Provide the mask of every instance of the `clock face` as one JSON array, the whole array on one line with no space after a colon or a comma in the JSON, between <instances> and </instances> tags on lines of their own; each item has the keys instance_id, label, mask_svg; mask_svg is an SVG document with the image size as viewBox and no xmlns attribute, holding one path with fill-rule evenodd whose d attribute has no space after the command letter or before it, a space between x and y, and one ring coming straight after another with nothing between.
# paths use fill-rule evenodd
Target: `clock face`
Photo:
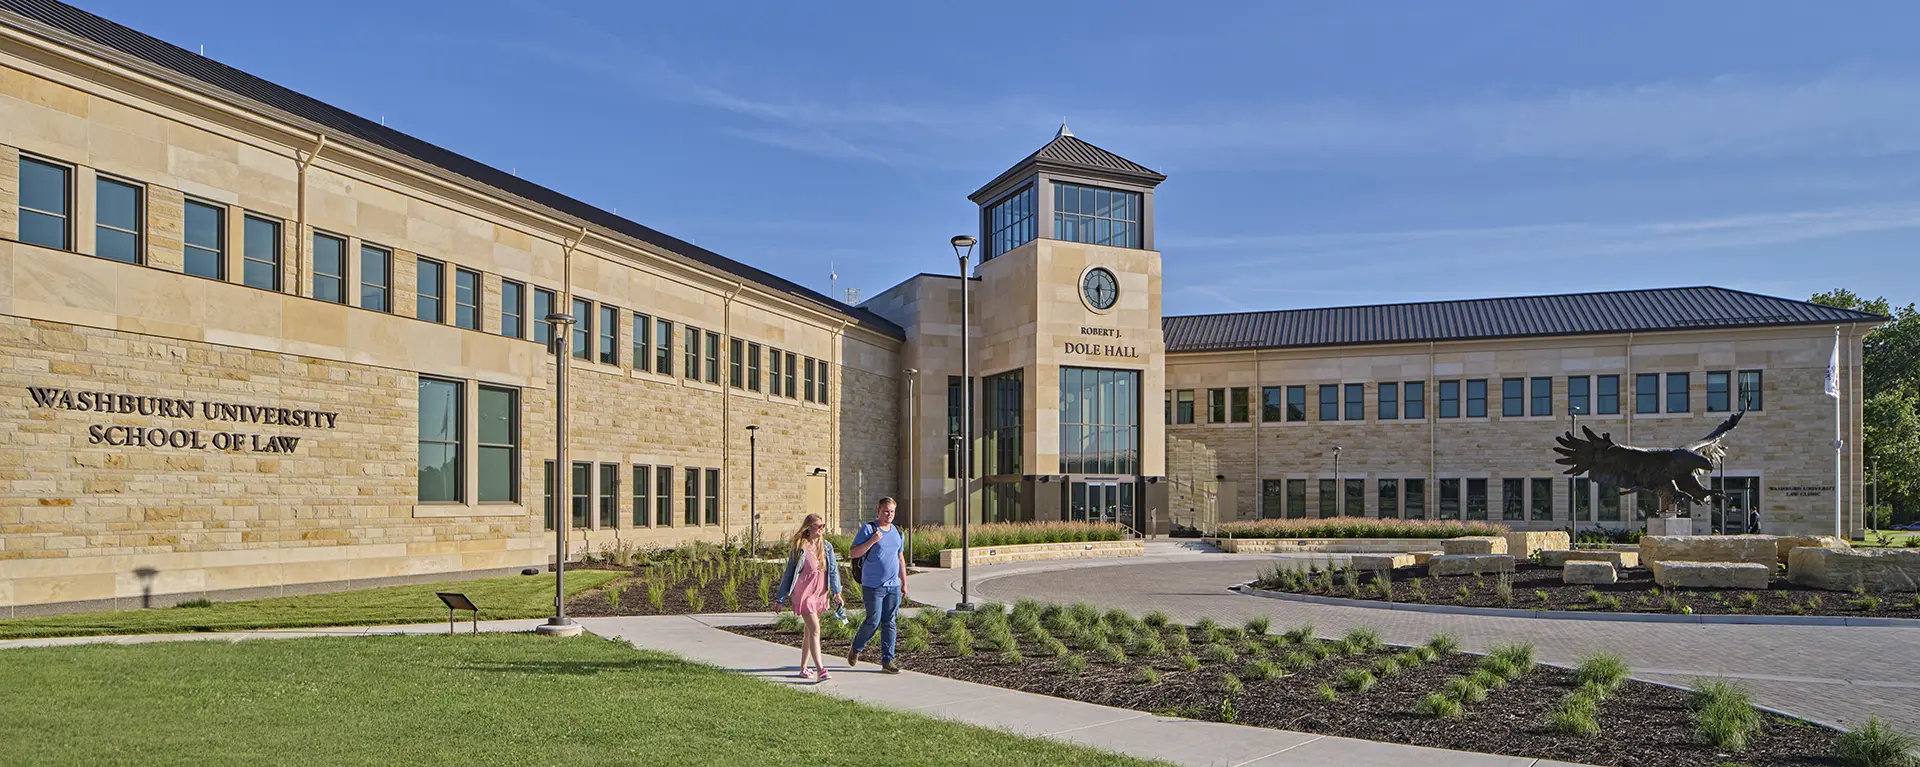
<instances>
[{"instance_id":1,"label":"clock face","mask_svg":"<svg viewBox=\"0 0 1920 767\"><path fill-rule=\"evenodd\" d=\"M1083 297L1088 306L1102 311L1112 308L1117 300L1118 287L1116 278L1111 272L1103 268L1094 268L1086 273L1083 279L1082 286Z\"/></svg>"}]
</instances>

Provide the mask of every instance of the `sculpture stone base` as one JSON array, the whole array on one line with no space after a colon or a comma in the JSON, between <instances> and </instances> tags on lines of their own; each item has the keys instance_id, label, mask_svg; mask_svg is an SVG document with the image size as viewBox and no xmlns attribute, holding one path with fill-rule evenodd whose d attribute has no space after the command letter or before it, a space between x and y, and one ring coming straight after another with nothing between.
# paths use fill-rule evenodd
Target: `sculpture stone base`
<instances>
[{"instance_id":1,"label":"sculpture stone base","mask_svg":"<svg viewBox=\"0 0 1920 767\"><path fill-rule=\"evenodd\" d=\"M1647 534L1657 536L1684 536L1694 534L1694 523L1692 518L1672 516L1658 516L1647 520Z\"/></svg>"}]
</instances>

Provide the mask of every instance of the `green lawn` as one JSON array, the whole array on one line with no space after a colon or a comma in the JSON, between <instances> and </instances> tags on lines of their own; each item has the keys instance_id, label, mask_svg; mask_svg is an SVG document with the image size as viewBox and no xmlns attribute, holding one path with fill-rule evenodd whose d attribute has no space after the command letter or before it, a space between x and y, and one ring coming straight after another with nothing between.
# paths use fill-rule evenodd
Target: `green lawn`
<instances>
[{"instance_id":1,"label":"green lawn","mask_svg":"<svg viewBox=\"0 0 1920 767\"><path fill-rule=\"evenodd\" d=\"M1888 547L1905 547L1909 539L1920 538L1920 534L1912 531L1882 531L1889 539ZM1851 542L1854 547L1877 547L1881 545L1872 532L1868 532L1864 540L1855 540Z\"/></svg>"},{"instance_id":2,"label":"green lawn","mask_svg":"<svg viewBox=\"0 0 1920 767\"><path fill-rule=\"evenodd\" d=\"M82 613L0 620L0 639L58 636L177 633L275 628L420 623L446 620L448 611L434 594L437 590L465 593L480 607L482 620L543 617L553 614L553 580L551 575L521 576L382 588L240 602L218 602L206 607L176 607L140 610ZM569 573L566 580L569 595L600 586L623 572L584 570Z\"/></svg>"},{"instance_id":3,"label":"green lawn","mask_svg":"<svg viewBox=\"0 0 1920 767\"><path fill-rule=\"evenodd\" d=\"M0 650L0 704L0 763L41 765L476 764L790 765L808 767L832 764L971 765L1036 764L1145 765L1139 760L869 706L773 684L588 635L563 641L522 634L318 638L221 643L167 643Z\"/></svg>"}]
</instances>

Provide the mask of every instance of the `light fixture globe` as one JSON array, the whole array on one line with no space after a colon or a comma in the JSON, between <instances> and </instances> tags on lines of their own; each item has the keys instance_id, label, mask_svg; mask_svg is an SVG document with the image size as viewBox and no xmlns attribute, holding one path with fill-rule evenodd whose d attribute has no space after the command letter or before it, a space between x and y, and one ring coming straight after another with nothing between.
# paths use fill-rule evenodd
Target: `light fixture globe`
<instances>
[{"instance_id":1,"label":"light fixture globe","mask_svg":"<svg viewBox=\"0 0 1920 767\"><path fill-rule=\"evenodd\" d=\"M977 242L976 238L972 236L963 234L954 236L950 239L950 243L958 253L963 248L969 250L975 246Z\"/></svg>"}]
</instances>

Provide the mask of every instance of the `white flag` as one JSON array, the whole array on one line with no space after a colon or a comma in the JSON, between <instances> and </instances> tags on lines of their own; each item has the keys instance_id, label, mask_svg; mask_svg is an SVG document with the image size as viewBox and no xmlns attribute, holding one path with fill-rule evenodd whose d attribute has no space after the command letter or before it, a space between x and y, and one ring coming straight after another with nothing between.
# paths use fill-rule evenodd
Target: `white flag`
<instances>
[{"instance_id":1,"label":"white flag","mask_svg":"<svg viewBox=\"0 0 1920 767\"><path fill-rule=\"evenodd\" d=\"M1834 344L1824 385L1824 393L1828 396L1838 399L1840 395L1839 384L1840 342L1838 331L1836 330Z\"/></svg>"}]
</instances>

